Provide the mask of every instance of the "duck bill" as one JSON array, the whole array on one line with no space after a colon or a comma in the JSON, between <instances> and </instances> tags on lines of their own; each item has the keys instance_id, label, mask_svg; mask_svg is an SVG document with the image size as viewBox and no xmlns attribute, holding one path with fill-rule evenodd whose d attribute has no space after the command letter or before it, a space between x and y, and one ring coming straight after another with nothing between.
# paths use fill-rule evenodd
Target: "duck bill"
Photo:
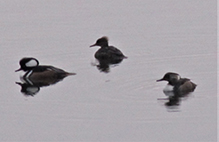
<instances>
[{"instance_id":1,"label":"duck bill","mask_svg":"<svg viewBox=\"0 0 219 142\"><path fill-rule=\"evenodd\" d=\"M94 44L89 47L93 47L97 45L95 44Z\"/></svg>"},{"instance_id":2,"label":"duck bill","mask_svg":"<svg viewBox=\"0 0 219 142\"><path fill-rule=\"evenodd\" d=\"M16 72L23 70L20 68L16 70L14 71Z\"/></svg>"},{"instance_id":3,"label":"duck bill","mask_svg":"<svg viewBox=\"0 0 219 142\"><path fill-rule=\"evenodd\" d=\"M14 82L17 84L21 86L22 86L22 83L18 82Z\"/></svg>"},{"instance_id":4,"label":"duck bill","mask_svg":"<svg viewBox=\"0 0 219 142\"><path fill-rule=\"evenodd\" d=\"M163 77L162 79L156 80L157 82L164 81Z\"/></svg>"}]
</instances>

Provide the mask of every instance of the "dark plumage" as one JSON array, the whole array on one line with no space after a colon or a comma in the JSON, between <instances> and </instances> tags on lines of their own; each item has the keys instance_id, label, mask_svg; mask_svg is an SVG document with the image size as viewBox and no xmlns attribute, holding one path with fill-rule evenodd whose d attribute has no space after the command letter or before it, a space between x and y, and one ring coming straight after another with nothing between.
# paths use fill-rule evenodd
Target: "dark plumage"
<instances>
[{"instance_id":1,"label":"dark plumage","mask_svg":"<svg viewBox=\"0 0 219 142\"><path fill-rule=\"evenodd\" d=\"M39 61L37 59L30 57L25 57L27 58L22 58L20 61L20 69L16 70L16 72L22 70L26 72L23 78L25 78L36 81L37 80L50 80L50 79L54 80L54 78L58 79L62 79L67 76L70 75L75 75L75 73L69 73L61 69L51 66L41 66L39 65Z\"/></svg>"},{"instance_id":2,"label":"dark plumage","mask_svg":"<svg viewBox=\"0 0 219 142\"><path fill-rule=\"evenodd\" d=\"M120 50L113 46L109 46L108 43L108 38L104 36L104 37L99 38L97 41L95 41L97 42L89 47L98 46L102 47L95 53L95 58L101 60L101 59L112 60L117 60L127 58Z\"/></svg>"},{"instance_id":3,"label":"dark plumage","mask_svg":"<svg viewBox=\"0 0 219 142\"><path fill-rule=\"evenodd\" d=\"M197 85L190 81L190 79L186 78L181 78L179 74L170 72L166 73L162 79L156 80L159 81L168 81L168 85L173 86L173 91L176 93L184 93L182 94L186 93L193 92L195 89Z\"/></svg>"}]
</instances>

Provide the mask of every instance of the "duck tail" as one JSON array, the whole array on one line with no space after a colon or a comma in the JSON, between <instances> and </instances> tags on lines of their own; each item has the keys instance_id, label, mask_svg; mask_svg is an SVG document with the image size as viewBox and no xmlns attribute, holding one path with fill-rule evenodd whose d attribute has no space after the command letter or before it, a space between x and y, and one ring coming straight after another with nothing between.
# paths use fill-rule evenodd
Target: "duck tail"
<instances>
[{"instance_id":1,"label":"duck tail","mask_svg":"<svg viewBox=\"0 0 219 142\"><path fill-rule=\"evenodd\" d=\"M72 75L76 75L76 73L71 73L67 72L66 76L67 74L67 76Z\"/></svg>"},{"instance_id":2,"label":"duck tail","mask_svg":"<svg viewBox=\"0 0 219 142\"><path fill-rule=\"evenodd\" d=\"M127 59L129 57L125 56L124 55L124 59Z\"/></svg>"}]
</instances>

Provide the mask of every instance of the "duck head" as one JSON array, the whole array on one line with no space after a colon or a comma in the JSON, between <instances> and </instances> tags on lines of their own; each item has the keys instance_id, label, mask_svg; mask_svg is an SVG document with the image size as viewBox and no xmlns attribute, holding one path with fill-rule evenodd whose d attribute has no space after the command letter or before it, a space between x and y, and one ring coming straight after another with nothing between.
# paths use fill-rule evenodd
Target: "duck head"
<instances>
[{"instance_id":1,"label":"duck head","mask_svg":"<svg viewBox=\"0 0 219 142\"><path fill-rule=\"evenodd\" d=\"M22 58L19 63L20 64L20 68L15 71L15 72L23 70L23 71L27 71L30 70L39 65L39 61L37 59L30 57L24 57L26 58Z\"/></svg>"},{"instance_id":2,"label":"duck head","mask_svg":"<svg viewBox=\"0 0 219 142\"><path fill-rule=\"evenodd\" d=\"M104 36L100 38L96 41L97 42L89 47L98 46L104 47L108 46L108 37Z\"/></svg>"},{"instance_id":3,"label":"duck head","mask_svg":"<svg viewBox=\"0 0 219 142\"><path fill-rule=\"evenodd\" d=\"M168 81L170 85L175 85L181 78L179 74L171 72L166 73L163 77L164 78L159 79L158 81L157 79L157 82L162 81Z\"/></svg>"}]
</instances>

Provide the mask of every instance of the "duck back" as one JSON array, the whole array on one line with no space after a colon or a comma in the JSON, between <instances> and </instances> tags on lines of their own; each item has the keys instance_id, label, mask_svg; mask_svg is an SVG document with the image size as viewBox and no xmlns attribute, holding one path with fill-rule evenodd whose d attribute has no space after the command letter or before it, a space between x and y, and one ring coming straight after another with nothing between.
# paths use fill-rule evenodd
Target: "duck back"
<instances>
[{"instance_id":1,"label":"duck back","mask_svg":"<svg viewBox=\"0 0 219 142\"><path fill-rule=\"evenodd\" d=\"M32 80L41 80L49 78L63 79L65 77L69 75L73 75L75 73L69 73L61 69L51 66L39 66L33 69L33 71L34 72L29 78Z\"/></svg>"},{"instance_id":2,"label":"duck back","mask_svg":"<svg viewBox=\"0 0 219 142\"><path fill-rule=\"evenodd\" d=\"M190 81L190 79L184 78L182 78L176 86L176 90L179 92L186 93L193 92L195 89L197 85Z\"/></svg>"},{"instance_id":3,"label":"duck back","mask_svg":"<svg viewBox=\"0 0 219 142\"><path fill-rule=\"evenodd\" d=\"M101 47L95 54L95 58L98 59L121 59L128 58L124 56L122 52L118 49L112 46L109 46L105 47Z\"/></svg>"}]
</instances>

